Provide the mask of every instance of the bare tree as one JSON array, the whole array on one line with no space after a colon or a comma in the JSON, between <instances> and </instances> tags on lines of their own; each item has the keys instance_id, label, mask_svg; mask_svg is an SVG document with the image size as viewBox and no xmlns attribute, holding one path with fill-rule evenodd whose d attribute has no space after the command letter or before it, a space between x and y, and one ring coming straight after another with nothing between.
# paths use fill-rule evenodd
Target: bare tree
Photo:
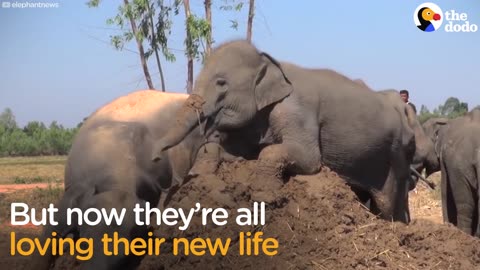
<instances>
[{"instance_id":1,"label":"bare tree","mask_svg":"<svg viewBox=\"0 0 480 270\"><path fill-rule=\"evenodd\" d=\"M121 32L110 36L110 43L118 50L126 50L139 54L142 68L143 68L145 78L150 89L154 89L153 83L148 68L148 60L150 56L155 55L156 61L159 71L162 87L162 91L166 91L164 74L160 59L162 54L167 62L175 62L176 58L168 46L168 41L171 30L172 22L172 17L178 14L179 6L182 0L176 0L166 5L164 0L132 0L134 1L125 0L120 3L119 12L113 17L106 20L107 25L114 25L118 27ZM138 51L128 49L124 46L133 40L134 38L137 45ZM101 0L89 0L87 4L90 8L99 7Z\"/></svg>"},{"instance_id":2,"label":"bare tree","mask_svg":"<svg viewBox=\"0 0 480 270\"><path fill-rule=\"evenodd\" d=\"M153 38L152 39L152 43L151 45L154 52L161 80L161 83L162 91L165 92L165 81L162 67L158 50L158 43L157 43L155 38L153 37L156 37L155 30L155 26L153 18L153 14L152 9L148 0L146 0L147 15L148 15L150 21L151 33Z\"/></svg>"},{"instance_id":3,"label":"bare tree","mask_svg":"<svg viewBox=\"0 0 480 270\"><path fill-rule=\"evenodd\" d=\"M139 53L141 63L147 84L149 88L150 89L154 89L154 88L145 57L145 54L143 46L142 41L139 36L137 26L134 18L131 12L133 11L131 11L126 14L130 21L131 28L136 41ZM124 0L124 1L125 6L128 10L129 4L128 0Z\"/></svg>"},{"instance_id":4,"label":"bare tree","mask_svg":"<svg viewBox=\"0 0 480 270\"><path fill-rule=\"evenodd\" d=\"M204 2L205 8L205 12L206 20L209 26L209 31L207 37L206 35L206 40L205 57L207 57L210 55L212 48L212 23L211 0L205 0Z\"/></svg>"},{"instance_id":5,"label":"bare tree","mask_svg":"<svg viewBox=\"0 0 480 270\"><path fill-rule=\"evenodd\" d=\"M193 43L191 32L192 22L191 24L192 18L189 0L183 0L185 13L186 23L186 37L187 59L187 93L192 93L193 87L193 60L194 54L191 48Z\"/></svg>"},{"instance_id":6,"label":"bare tree","mask_svg":"<svg viewBox=\"0 0 480 270\"><path fill-rule=\"evenodd\" d=\"M249 0L249 10L248 14L247 31L247 38L248 42L251 42L252 38L252 28L254 13L255 5L255 0Z\"/></svg>"}]
</instances>

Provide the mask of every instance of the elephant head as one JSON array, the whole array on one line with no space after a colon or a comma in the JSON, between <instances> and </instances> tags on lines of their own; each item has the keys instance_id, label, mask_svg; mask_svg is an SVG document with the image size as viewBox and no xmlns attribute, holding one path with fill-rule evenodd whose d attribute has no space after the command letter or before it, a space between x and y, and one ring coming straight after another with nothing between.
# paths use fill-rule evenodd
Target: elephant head
<instances>
[{"instance_id":1,"label":"elephant head","mask_svg":"<svg viewBox=\"0 0 480 270\"><path fill-rule=\"evenodd\" d=\"M449 120L445 118L432 118L423 123L422 127L427 137L430 141L429 147L427 149L427 155L424 161L421 165L416 168L419 172L425 169L427 177L432 174L440 170L439 152L440 142L439 144L440 136L440 132L443 127L448 124Z\"/></svg>"},{"instance_id":2,"label":"elephant head","mask_svg":"<svg viewBox=\"0 0 480 270\"><path fill-rule=\"evenodd\" d=\"M232 41L217 47L210 55L195 82L194 90L177 116L176 123L166 136L157 142L154 148L152 159L157 160L161 152L180 143L197 125L202 125L203 131L206 137L215 130L225 131L234 130L244 127L251 122L258 112L271 105L281 101L293 91L293 86L286 76L279 62L269 55L258 51L251 43L244 41Z\"/></svg>"}]
</instances>

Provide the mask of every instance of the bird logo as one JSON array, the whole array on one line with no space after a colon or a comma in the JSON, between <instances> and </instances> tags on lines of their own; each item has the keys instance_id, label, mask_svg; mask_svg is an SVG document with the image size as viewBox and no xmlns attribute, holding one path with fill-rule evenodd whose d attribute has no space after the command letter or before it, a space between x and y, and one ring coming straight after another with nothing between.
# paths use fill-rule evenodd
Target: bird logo
<instances>
[{"instance_id":1,"label":"bird logo","mask_svg":"<svg viewBox=\"0 0 480 270\"><path fill-rule=\"evenodd\" d=\"M421 30L425 32L432 32L440 28L443 21L443 13L441 9L437 5L433 3L425 3L420 5L419 5L415 11L414 16L414 21L417 27Z\"/></svg>"}]
</instances>

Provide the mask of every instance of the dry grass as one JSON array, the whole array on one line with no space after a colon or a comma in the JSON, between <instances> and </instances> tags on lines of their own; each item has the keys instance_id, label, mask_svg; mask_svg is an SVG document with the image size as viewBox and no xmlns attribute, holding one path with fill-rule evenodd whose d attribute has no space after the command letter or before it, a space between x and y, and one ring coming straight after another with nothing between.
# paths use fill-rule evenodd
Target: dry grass
<instances>
[{"instance_id":1,"label":"dry grass","mask_svg":"<svg viewBox=\"0 0 480 270\"><path fill-rule=\"evenodd\" d=\"M28 183L51 182L63 182L65 164L67 157L65 156L46 156L44 157L16 157L0 158L0 184L19 184Z\"/></svg>"},{"instance_id":2,"label":"dry grass","mask_svg":"<svg viewBox=\"0 0 480 270\"><path fill-rule=\"evenodd\" d=\"M411 191L409 195L410 211L411 211L412 219L425 219L441 224L443 223L441 204L440 189L440 173L436 173L428 178L436 184L436 190L431 190L421 183L419 182L417 186L415 191Z\"/></svg>"},{"instance_id":3,"label":"dry grass","mask_svg":"<svg viewBox=\"0 0 480 270\"><path fill-rule=\"evenodd\" d=\"M40 218L40 209L48 207L51 202L55 204L63 193L63 186L56 184L50 184L45 188L39 188L20 190L10 193L0 193L0 214L3 222L10 221L10 216L11 212L10 209L11 203L16 202L22 202L27 204L31 208L37 208L36 216Z\"/></svg>"}]
</instances>

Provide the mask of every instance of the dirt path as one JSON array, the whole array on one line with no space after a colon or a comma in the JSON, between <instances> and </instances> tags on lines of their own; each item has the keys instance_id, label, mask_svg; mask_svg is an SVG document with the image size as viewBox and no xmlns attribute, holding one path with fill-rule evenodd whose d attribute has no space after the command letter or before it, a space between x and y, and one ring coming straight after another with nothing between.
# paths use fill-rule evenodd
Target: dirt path
<instances>
[{"instance_id":1,"label":"dirt path","mask_svg":"<svg viewBox=\"0 0 480 270\"><path fill-rule=\"evenodd\" d=\"M39 188L47 188L51 185L61 185L60 183L56 184L44 183L35 183L31 184L10 184L0 185L0 193L11 193L20 190L32 189Z\"/></svg>"}]
</instances>

